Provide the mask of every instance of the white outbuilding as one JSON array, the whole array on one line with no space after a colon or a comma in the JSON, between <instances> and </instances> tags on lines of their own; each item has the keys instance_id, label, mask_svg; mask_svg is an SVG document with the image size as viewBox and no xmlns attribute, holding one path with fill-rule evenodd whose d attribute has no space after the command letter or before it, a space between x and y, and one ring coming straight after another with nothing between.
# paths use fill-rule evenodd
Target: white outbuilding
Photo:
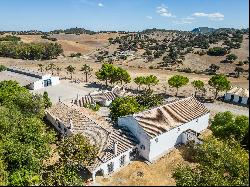
<instances>
[{"instance_id":1,"label":"white outbuilding","mask_svg":"<svg viewBox=\"0 0 250 187\"><path fill-rule=\"evenodd\" d=\"M150 162L153 162L171 150L175 146L179 144L186 143L188 135L189 136L193 134L188 132L194 132L199 133L207 128L209 124L209 111L203 104L198 101L193 97L186 98L171 102L165 105L161 106L148 110L135 114L122 117L118 118L118 127L125 127L129 129L139 141L138 150L140 155Z\"/></svg>"},{"instance_id":2,"label":"white outbuilding","mask_svg":"<svg viewBox=\"0 0 250 187\"><path fill-rule=\"evenodd\" d=\"M229 102L241 104L245 105L249 105L249 90L244 88L237 87L233 87L228 91L226 92L224 96L224 100Z\"/></svg>"},{"instance_id":3,"label":"white outbuilding","mask_svg":"<svg viewBox=\"0 0 250 187\"><path fill-rule=\"evenodd\" d=\"M112 126L111 124L109 125L96 120L93 115L85 108L76 106L75 104L68 104L60 102L50 108L46 110L46 118L57 130L57 131L66 136L79 133L86 137L92 145L96 146L99 150L97 157L92 165L84 166L91 172L93 181L95 181L96 175L100 175L105 176L109 175L123 167L129 164L133 159L137 157L138 147L137 149L138 140L134 136L128 129L124 128L119 129Z\"/></svg>"},{"instance_id":4,"label":"white outbuilding","mask_svg":"<svg viewBox=\"0 0 250 187\"><path fill-rule=\"evenodd\" d=\"M56 85L60 83L59 77L55 76L51 76L51 74L44 74L39 72L35 72L30 70L13 67L8 67L6 71L4 71L0 72L0 81L9 80L17 81L20 85L32 90L36 90L50 86L52 86Z\"/></svg>"}]
</instances>

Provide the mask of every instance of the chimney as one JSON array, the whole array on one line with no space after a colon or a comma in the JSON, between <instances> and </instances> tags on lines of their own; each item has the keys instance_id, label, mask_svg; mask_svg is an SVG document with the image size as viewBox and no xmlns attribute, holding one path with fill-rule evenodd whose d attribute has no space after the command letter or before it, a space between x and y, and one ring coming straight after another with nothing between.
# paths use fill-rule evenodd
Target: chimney
<instances>
[{"instance_id":1,"label":"chimney","mask_svg":"<svg viewBox=\"0 0 250 187\"><path fill-rule=\"evenodd\" d=\"M118 147L118 142L115 142L114 140L113 145L113 151L116 156L118 151L117 145Z\"/></svg>"}]
</instances>

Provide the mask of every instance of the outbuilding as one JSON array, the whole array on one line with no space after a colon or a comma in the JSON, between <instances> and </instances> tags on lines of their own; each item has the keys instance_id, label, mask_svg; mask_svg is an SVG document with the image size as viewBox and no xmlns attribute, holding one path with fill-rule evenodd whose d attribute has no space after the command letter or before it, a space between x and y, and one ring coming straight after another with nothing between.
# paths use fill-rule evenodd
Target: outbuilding
<instances>
[{"instance_id":1,"label":"outbuilding","mask_svg":"<svg viewBox=\"0 0 250 187\"><path fill-rule=\"evenodd\" d=\"M225 93L224 100L229 102L236 103L244 105L249 105L249 90L244 88L236 87L232 87L230 90Z\"/></svg>"},{"instance_id":2,"label":"outbuilding","mask_svg":"<svg viewBox=\"0 0 250 187\"><path fill-rule=\"evenodd\" d=\"M171 102L161 106L135 114L122 117L118 118L118 127L127 127L134 135L139 141L139 154L143 157L150 162L153 162L168 152L176 146L176 145L186 143L187 141L187 136L191 135L187 132L194 132L199 133L207 128L209 124L209 110L201 103L193 97L186 98Z\"/></svg>"},{"instance_id":3,"label":"outbuilding","mask_svg":"<svg viewBox=\"0 0 250 187\"><path fill-rule=\"evenodd\" d=\"M50 86L52 86L56 85L60 83L59 77L55 76L51 76L51 74L44 74L39 72L35 72L30 70L13 67L8 67L6 71L4 71L0 72L0 81L9 80L17 81L20 85L32 90L36 90Z\"/></svg>"}]
</instances>

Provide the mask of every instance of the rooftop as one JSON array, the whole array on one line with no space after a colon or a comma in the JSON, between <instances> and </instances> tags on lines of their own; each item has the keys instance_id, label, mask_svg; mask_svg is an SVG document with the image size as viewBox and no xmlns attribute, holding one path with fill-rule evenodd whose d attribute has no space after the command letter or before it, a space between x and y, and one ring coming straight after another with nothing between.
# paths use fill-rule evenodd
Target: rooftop
<instances>
[{"instance_id":1,"label":"rooftop","mask_svg":"<svg viewBox=\"0 0 250 187\"><path fill-rule=\"evenodd\" d=\"M26 69L24 69L17 67L8 67L7 70L12 72L20 74L25 75L32 77L41 79L42 77L42 76L46 75L46 74L39 72L34 71Z\"/></svg>"},{"instance_id":2,"label":"rooftop","mask_svg":"<svg viewBox=\"0 0 250 187\"><path fill-rule=\"evenodd\" d=\"M40 79L38 78L29 76L13 72L9 71L3 71L1 72L0 73L0 81L9 80L16 81L22 86L26 86Z\"/></svg>"},{"instance_id":3,"label":"rooftop","mask_svg":"<svg viewBox=\"0 0 250 187\"><path fill-rule=\"evenodd\" d=\"M228 93L240 96L241 97L249 97L249 90L244 88L237 87L233 87L228 91L226 92Z\"/></svg>"},{"instance_id":4,"label":"rooftop","mask_svg":"<svg viewBox=\"0 0 250 187\"><path fill-rule=\"evenodd\" d=\"M92 145L96 145L99 149L98 158L97 156L96 160L93 165L87 167L91 171L92 171L101 164L106 162L117 156L113 153L113 142L118 142L117 151L117 155L118 155L134 147L137 143L136 138L126 129L119 129L115 128L111 125L108 125L96 120L87 109L75 106L76 105L59 102L46 111L48 113L56 119L63 123L66 127L70 128L69 119L71 119L73 125L70 129L72 133L80 133L88 139Z\"/></svg>"},{"instance_id":5,"label":"rooftop","mask_svg":"<svg viewBox=\"0 0 250 187\"><path fill-rule=\"evenodd\" d=\"M199 117L208 113L209 113L209 111L203 104L198 101L193 97L189 97L187 98L186 98L171 102L161 106L148 110L135 114L133 114L133 116L137 121L139 124L149 136L151 138L153 138L170 130Z\"/></svg>"}]
</instances>

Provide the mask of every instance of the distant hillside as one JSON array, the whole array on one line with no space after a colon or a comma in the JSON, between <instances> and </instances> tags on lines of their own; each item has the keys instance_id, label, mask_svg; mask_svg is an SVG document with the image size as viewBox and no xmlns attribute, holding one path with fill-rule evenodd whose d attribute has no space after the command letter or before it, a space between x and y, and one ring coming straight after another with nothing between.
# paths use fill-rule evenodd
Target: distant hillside
<instances>
[{"instance_id":1,"label":"distant hillside","mask_svg":"<svg viewBox=\"0 0 250 187\"><path fill-rule=\"evenodd\" d=\"M214 31L217 29L205 27L199 27L194 29L190 32L197 33L198 34L199 33L204 34L205 33L209 33Z\"/></svg>"},{"instance_id":2,"label":"distant hillside","mask_svg":"<svg viewBox=\"0 0 250 187\"><path fill-rule=\"evenodd\" d=\"M50 31L51 34L57 34L61 33L70 34L74 34L78 35L83 34L96 34L96 32L89 30L87 30L83 28L79 28L75 27L77 28L71 28L63 30L62 29Z\"/></svg>"}]
</instances>

